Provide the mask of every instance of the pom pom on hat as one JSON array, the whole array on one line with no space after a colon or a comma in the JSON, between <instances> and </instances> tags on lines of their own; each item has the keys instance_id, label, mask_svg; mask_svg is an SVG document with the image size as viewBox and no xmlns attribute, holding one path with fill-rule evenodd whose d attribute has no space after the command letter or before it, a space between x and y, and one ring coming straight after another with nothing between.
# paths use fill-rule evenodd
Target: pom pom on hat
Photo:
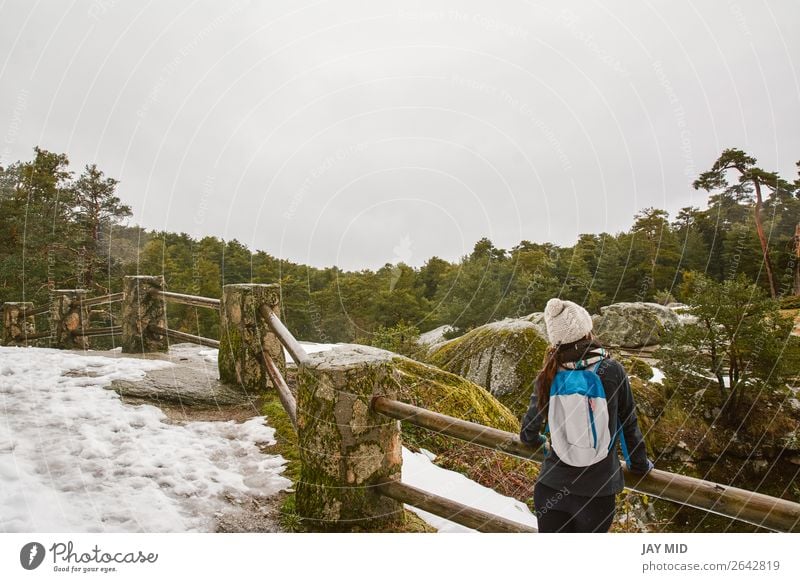
<instances>
[{"instance_id":1,"label":"pom pom on hat","mask_svg":"<svg viewBox=\"0 0 800 582\"><path fill-rule=\"evenodd\" d=\"M570 301L553 298L547 302L544 312L544 318L549 341L553 345L565 344L579 340L591 332L593 328L593 323L590 315L582 306Z\"/></svg>"}]
</instances>

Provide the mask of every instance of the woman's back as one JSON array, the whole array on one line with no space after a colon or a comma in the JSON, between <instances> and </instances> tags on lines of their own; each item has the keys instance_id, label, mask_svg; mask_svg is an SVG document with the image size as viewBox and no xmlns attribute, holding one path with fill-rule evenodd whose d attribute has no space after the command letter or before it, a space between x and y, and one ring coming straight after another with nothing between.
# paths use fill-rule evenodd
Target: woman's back
<instances>
[{"instance_id":1,"label":"woman's back","mask_svg":"<svg viewBox=\"0 0 800 582\"><path fill-rule=\"evenodd\" d=\"M627 376L621 364L614 359L604 358L595 370L602 382L606 397L608 412L608 428L613 440L608 454L604 459L586 467L576 467L562 462L551 448L540 470L539 479L546 485L556 488L566 487L575 494L586 496L616 494L624 489L624 480L617 450L619 440L618 421L622 424L632 467L646 469L647 461L643 438L638 426L635 410L635 405Z\"/></svg>"}]
</instances>

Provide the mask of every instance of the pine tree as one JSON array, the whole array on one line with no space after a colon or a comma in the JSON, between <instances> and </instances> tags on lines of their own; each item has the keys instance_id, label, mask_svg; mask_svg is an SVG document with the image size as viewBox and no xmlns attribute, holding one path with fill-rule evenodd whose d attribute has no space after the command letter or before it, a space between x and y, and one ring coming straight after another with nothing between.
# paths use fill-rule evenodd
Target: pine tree
<instances>
[{"instance_id":1,"label":"pine tree","mask_svg":"<svg viewBox=\"0 0 800 582\"><path fill-rule=\"evenodd\" d=\"M122 203L115 193L119 182L113 178L106 178L94 163L86 166L84 171L73 185L73 215L80 232L76 241L80 246L80 253L83 259L83 271L79 285L90 289L94 287L106 288L97 284L95 280L96 271L111 260L111 254L102 252L101 246L102 228L109 232L111 227L132 214L129 206ZM105 253L105 260L101 259Z\"/></svg>"},{"instance_id":2,"label":"pine tree","mask_svg":"<svg viewBox=\"0 0 800 582\"><path fill-rule=\"evenodd\" d=\"M733 148L724 150L709 171L702 173L698 179L693 183L694 189L703 189L707 191L724 190L732 191L727 178L728 171L735 170L739 175L738 182L740 187L752 186L755 194L754 217L758 237L761 247L764 265L771 295L774 299L778 293L776 279L768 245L768 239L764 229L762 214L764 199L762 187L767 189L775 196L794 191L794 185L787 182L773 172L767 172L756 166L756 159L746 154L741 150Z\"/></svg>"}]
</instances>

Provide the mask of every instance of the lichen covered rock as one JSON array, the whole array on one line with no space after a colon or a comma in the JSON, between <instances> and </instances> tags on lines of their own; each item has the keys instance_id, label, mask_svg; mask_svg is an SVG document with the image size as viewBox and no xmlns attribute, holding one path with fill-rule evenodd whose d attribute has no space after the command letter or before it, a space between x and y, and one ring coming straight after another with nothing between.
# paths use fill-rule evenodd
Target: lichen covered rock
<instances>
[{"instance_id":1,"label":"lichen covered rock","mask_svg":"<svg viewBox=\"0 0 800 582\"><path fill-rule=\"evenodd\" d=\"M547 338L547 334L546 325L544 319L544 312L535 312L521 318L534 324L537 330L543 338Z\"/></svg>"},{"instance_id":2,"label":"lichen covered rock","mask_svg":"<svg viewBox=\"0 0 800 582\"><path fill-rule=\"evenodd\" d=\"M633 302L629 303L618 303L600 308L601 314L592 316L594 327L594 333L602 343L613 347L636 348L660 344L665 331L670 327L679 325L681 320L674 310L659 304L642 302Z\"/></svg>"},{"instance_id":3,"label":"lichen covered rock","mask_svg":"<svg viewBox=\"0 0 800 582\"><path fill-rule=\"evenodd\" d=\"M481 326L459 337L435 346L427 356L426 361L447 371L460 375L481 386L498 398L516 414L520 414L527 406L535 377L540 368L547 345L547 341L541 332L539 324L525 319L505 319Z\"/></svg>"}]
</instances>

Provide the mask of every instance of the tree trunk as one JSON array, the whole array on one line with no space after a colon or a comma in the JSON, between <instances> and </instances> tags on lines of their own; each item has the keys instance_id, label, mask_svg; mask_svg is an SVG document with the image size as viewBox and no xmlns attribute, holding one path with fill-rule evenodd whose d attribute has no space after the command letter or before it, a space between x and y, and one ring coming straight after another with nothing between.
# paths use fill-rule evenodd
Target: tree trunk
<instances>
[{"instance_id":1,"label":"tree trunk","mask_svg":"<svg viewBox=\"0 0 800 582\"><path fill-rule=\"evenodd\" d=\"M777 291L766 237L764 233L761 217L761 210L763 201L761 191L761 187L758 178L753 178L753 182L755 187L756 201L754 212L757 232L761 246L764 260L765 268L770 288L770 292L773 299L777 297Z\"/></svg>"},{"instance_id":2,"label":"tree trunk","mask_svg":"<svg viewBox=\"0 0 800 582\"><path fill-rule=\"evenodd\" d=\"M720 392L721 398L724 399L726 394L724 382L721 370L721 363L718 358L716 343L713 339L710 346L711 363L713 372L716 376ZM709 333L713 333L713 330L709 321L705 320L704 322Z\"/></svg>"},{"instance_id":3,"label":"tree trunk","mask_svg":"<svg viewBox=\"0 0 800 582\"><path fill-rule=\"evenodd\" d=\"M795 249L794 258L794 272L793 295L800 295L800 222L796 226L794 241Z\"/></svg>"}]
</instances>

